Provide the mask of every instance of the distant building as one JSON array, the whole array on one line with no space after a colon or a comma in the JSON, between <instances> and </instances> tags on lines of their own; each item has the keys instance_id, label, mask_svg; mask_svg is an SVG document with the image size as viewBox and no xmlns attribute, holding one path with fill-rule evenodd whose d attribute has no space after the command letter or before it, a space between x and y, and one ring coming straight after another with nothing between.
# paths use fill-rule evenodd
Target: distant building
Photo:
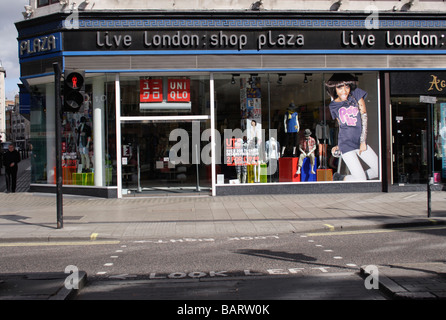
<instances>
[{"instance_id":1,"label":"distant building","mask_svg":"<svg viewBox=\"0 0 446 320\"><path fill-rule=\"evenodd\" d=\"M7 140L6 139L6 101L5 84L6 72L2 65L0 60L0 139L3 141Z\"/></svg>"}]
</instances>

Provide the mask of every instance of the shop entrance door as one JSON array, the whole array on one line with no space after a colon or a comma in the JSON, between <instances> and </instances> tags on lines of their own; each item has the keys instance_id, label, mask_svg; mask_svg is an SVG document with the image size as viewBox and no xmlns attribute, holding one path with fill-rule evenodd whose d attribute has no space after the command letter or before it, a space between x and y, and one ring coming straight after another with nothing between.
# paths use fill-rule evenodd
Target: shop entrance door
<instances>
[{"instance_id":1,"label":"shop entrance door","mask_svg":"<svg viewBox=\"0 0 446 320\"><path fill-rule=\"evenodd\" d=\"M146 121L126 122L121 124L122 162L122 196L148 195L183 194L187 193L198 194L209 194L211 189L211 164L206 164L208 159L201 156L202 148L210 143L201 140L203 131L209 127L209 120L180 120Z\"/></svg>"},{"instance_id":2,"label":"shop entrance door","mask_svg":"<svg viewBox=\"0 0 446 320\"><path fill-rule=\"evenodd\" d=\"M425 184L427 181L427 143L426 139L427 117L427 109L425 104L419 102L419 98L392 98L392 111L393 123L392 127L393 141L393 178L394 184Z\"/></svg>"}]
</instances>

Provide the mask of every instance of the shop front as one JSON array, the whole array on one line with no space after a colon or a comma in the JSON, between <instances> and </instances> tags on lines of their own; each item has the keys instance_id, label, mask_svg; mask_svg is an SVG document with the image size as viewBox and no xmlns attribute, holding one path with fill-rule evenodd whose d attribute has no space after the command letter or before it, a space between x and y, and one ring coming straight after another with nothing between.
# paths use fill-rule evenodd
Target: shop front
<instances>
[{"instance_id":1,"label":"shop front","mask_svg":"<svg viewBox=\"0 0 446 320\"><path fill-rule=\"evenodd\" d=\"M416 189L416 186L424 185L428 182L428 178L432 177L434 183L439 184L446 178L445 150L446 137L445 132L446 98L444 90L446 86L445 80L446 75L445 71L432 70L428 72L424 71L410 72L394 72L390 74L390 85L392 123L393 149L393 188ZM419 97L428 97L435 98L435 103L426 103Z\"/></svg>"},{"instance_id":2,"label":"shop front","mask_svg":"<svg viewBox=\"0 0 446 320\"><path fill-rule=\"evenodd\" d=\"M32 190L42 191L55 189L54 130L55 126L53 62L57 62L66 70L86 70L85 101L79 112L65 112L63 116L63 168L64 192L110 197L162 194L208 194L212 195L347 192L378 192L395 190L402 186L426 184L428 173L426 164L430 156L425 150L427 131L426 105L419 103L419 95L397 88L398 77L415 81L417 72L429 73L433 69L439 72L436 95L440 96L433 117L436 141L440 142L444 119L441 95L446 64L442 47L446 25L434 15L428 16L387 14L382 16L376 29L367 28L365 15L340 14L335 17L323 14L279 13L214 13L211 18L205 13L137 13L80 13L78 24L72 26L64 13L18 23L22 80L32 96L31 106ZM359 95L347 105L339 105L327 91L326 83L335 75L352 79ZM346 128L358 128L358 144L365 142L365 149L344 148ZM436 143L434 170L439 183L443 178L443 157L441 146Z\"/></svg>"}]
</instances>

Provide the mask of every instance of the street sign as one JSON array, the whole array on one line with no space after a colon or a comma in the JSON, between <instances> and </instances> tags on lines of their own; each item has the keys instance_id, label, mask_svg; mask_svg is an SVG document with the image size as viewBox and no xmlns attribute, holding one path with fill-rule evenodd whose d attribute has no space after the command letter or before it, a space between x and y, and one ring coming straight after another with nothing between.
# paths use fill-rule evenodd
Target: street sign
<instances>
[{"instance_id":1,"label":"street sign","mask_svg":"<svg viewBox=\"0 0 446 320\"><path fill-rule=\"evenodd\" d=\"M420 102L423 103L435 104L437 102L437 98L432 96L420 96Z\"/></svg>"}]
</instances>

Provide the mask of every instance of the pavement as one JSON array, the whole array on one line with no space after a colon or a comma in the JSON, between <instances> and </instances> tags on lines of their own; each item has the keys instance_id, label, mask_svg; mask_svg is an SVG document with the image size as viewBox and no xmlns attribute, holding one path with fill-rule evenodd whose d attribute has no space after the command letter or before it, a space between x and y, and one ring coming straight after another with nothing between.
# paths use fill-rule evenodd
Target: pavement
<instances>
[{"instance_id":1,"label":"pavement","mask_svg":"<svg viewBox=\"0 0 446 320\"><path fill-rule=\"evenodd\" d=\"M186 241L208 237L216 238L231 236L256 236L295 233L328 232L398 228L435 227L446 225L446 191L432 191L432 214L427 218L427 192L364 193L334 194L258 195L223 196L215 197L191 194L178 197L168 196L143 196L118 199L105 199L65 195L63 201L63 228L57 229L56 195L27 192L29 184L29 170L25 170L23 175L19 177L17 193L0 193L0 244L13 246L23 242L32 243L59 241L98 241L148 239L182 239ZM378 266L380 288L393 299L446 299L446 262L406 265ZM76 293L76 289L67 290L64 284L67 274L4 274L0 273L0 299L69 299ZM361 274L365 278L374 274L361 268ZM85 283L87 275L81 272L80 283Z\"/></svg>"}]
</instances>

